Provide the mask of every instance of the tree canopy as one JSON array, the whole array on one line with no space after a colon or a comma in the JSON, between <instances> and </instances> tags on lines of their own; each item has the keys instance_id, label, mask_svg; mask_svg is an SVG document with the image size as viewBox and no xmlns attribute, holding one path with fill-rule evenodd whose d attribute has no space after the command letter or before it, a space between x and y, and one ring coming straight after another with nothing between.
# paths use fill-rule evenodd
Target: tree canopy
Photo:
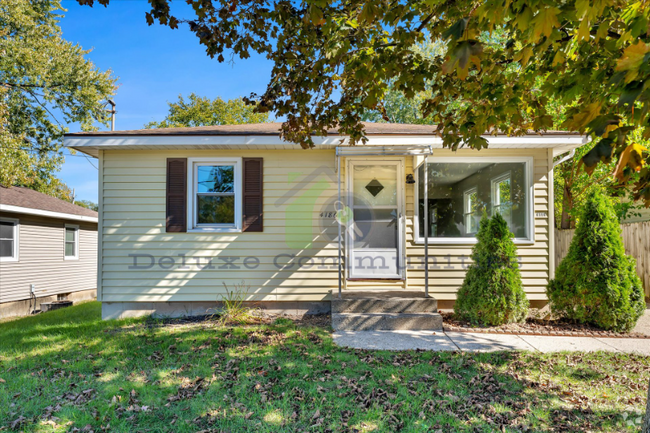
<instances>
[{"instance_id":1,"label":"tree canopy","mask_svg":"<svg viewBox=\"0 0 650 433\"><path fill-rule=\"evenodd\" d=\"M354 143L364 139L362 117L367 110L382 110L389 82L409 97L428 88L432 93L420 106L424 118L433 117L445 146L481 148L488 144L482 134L500 131L513 135L546 130L552 126L552 116L547 109L549 100L556 100L568 108L564 129L585 133L600 142L582 161L588 171L617 156L616 177L625 182L633 172L641 172L633 192L650 206L650 170L643 146L629 139L630 131L641 127L645 138L650 137L650 4L644 0L568 0L561 2L551 0L423 1L406 2L351 0L340 1L316 0L300 1L278 0L188 0L195 12L193 17L175 17L168 0L150 0L152 7L145 19L175 28L185 23L206 47L207 54L224 62L227 51L246 59L253 51L267 56L274 64L270 81L263 95L252 95L260 111L269 110L287 118L281 132L285 139L313 147L312 134L324 135L327 128L337 125ZM410 48L428 38L446 43L441 56L427 57ZM496 30L505 36L505 44L488 43ZM459 110L448 111L451 103L459 103ZM77 0L91 6L95 0ZM96 0L107 6L110 0Z\"/></svg>"},{"instance_id":2,"label":"tree canopy","mask_svg":"<svg viewBox=\"0 0 650 433\"><path fill-rule=\"evenodd\" d=\"M246 104L242 98L233 99L225 101L219 97L212 100L208 98L191 93L186 101L181 94L177 102L168 102L170 113L160 122L153 121L146 124L145 128L195 127L200 126L254 123L262 123L269 121L269 112L259 113L255 111L256 106Z\"/></svg>"},{"instance_id":3,"label":"tree canopy","mask_svg":"<svg viewBox=\"0 0 650 433\"><path fill-rule=\"evenodd\" d=\"M58 197L70 199L70 191L55 175L63 160L62 149L62 137L66 130L63 124L80 123L83 129L92 129L95 122L104 122L103 103L114 94L116 80L109 71L101 71L84 57L88 53L79 46L64 40L58 22L63 11L59 0L30 1L26 0L3 0L0 4L0 143L0 184L26 186Z\"/></svg>"}]
</instances>

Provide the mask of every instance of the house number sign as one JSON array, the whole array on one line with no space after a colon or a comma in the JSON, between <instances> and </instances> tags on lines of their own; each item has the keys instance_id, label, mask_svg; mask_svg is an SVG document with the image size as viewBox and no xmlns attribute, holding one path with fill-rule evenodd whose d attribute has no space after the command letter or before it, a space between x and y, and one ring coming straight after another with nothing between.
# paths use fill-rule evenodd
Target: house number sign
<instances>
[{"instance_id":1,"label":"house number sign","mask_svg":"<svg viewBox=\"0 0 650 433\"><path fill-rule=\"evenodd\" d=\"M548 216L547 212L536 212L535 215L535 217L540 218L546 218Z\"/></svg>"}]
</instances>

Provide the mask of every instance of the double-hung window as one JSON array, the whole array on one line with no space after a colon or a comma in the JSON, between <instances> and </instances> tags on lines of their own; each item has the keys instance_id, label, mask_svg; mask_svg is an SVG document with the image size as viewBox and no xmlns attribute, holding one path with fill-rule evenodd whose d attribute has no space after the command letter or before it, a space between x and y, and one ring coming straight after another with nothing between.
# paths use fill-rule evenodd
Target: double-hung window
<instances>
[{"instance_id":1,"label":"double-hung window","mask_svg":"<svg viewBox=\"0 0 650 433\"><path fill-rule=\"evenodd\" d=\"M478 230L479 221L481 216L478 211L478 197L477 188L472 188L465 191L464 194L464 209L465 231L467 235L475 234Z\"/></svg>"},{"instance_id":2,"label":"double-hung window","mask_svg":"<svg viewBox=\"0 0 650 433\"><path fill-rule=\"evenodd\" d=\"M0 220L0 261L18 261L18 219L13 219L4 218Z\"/></svg>"},{"instance_id":3,"label":"double-hung window","mask_svg":"<svg viewBox=\"0 0 650 433\"><path fill-rule=\"evenodd\" d=\"M188 160L192 169L188 171L190 178L188 184L190 189L189 194L188 219L191 223L190 230L207 231L220 231L229 232L241 230L241 159L235 158L203 159L196 158Z\"/></svg>"},{"instance_id":4,"label":"double-hung window","mask_svg":"<svg viewBox=\"0 0 650 433\"><path fill-rule=\"evenodd\" d=\"M67 260L74 260L79 258L79 226L66 224L65 227L64 254L64 258Z\"/></svg>"},{"instance_id":5,"label":"double-hung window","mask_svg":"<svg viewBox=\"0 0 650 433\"><path fill-rule=\"evenodd\" d=\"M510 171L493 179L491 183L492 187L492 215L500 213L508 224L510 227L512 224L512 206L511 183L511 176Z\"/></svg>"},{"instance_id":6,"label":"double-hung window","mask_svg":"<svg viewBox=\"0 0 650 433\"><path fill-rule=\"evenodd\" d=\"M534 240L533 191L532 171L533 157L440 157L430 158L427 165L428 199L424 201L424 164L417 169L416 199L419 204L416 208L416 242L423 242L425 205L428 207L430 227L429 232L429 243L460 244L476 243L476 237L483 215L492 216L498 213L503 216L517 243L530 243ZM433 228L431 222L435 222L435 231Z\"/></svg>"}]
</instances>

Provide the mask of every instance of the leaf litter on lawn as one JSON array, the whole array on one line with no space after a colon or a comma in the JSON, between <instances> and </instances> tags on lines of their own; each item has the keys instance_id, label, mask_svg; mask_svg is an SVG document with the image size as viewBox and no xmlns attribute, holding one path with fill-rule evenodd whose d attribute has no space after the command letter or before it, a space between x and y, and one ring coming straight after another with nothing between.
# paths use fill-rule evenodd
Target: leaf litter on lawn
<instances>
[{"instance_id":1,"label":"leaf litter on lawn","mask_svg":"<svg viewBox=\"0 0 650 433\"><path fill-rule=\"evenodd\" d=\"M65 431L90 429L94 431L154 431L333 431L337 432L370 431L619 431L625 428L622 412L644 407L650 370L649 358L618 354L531 354L509 353L477 354L421 352L375 352L336 347L324 329L282 324L239 327L204 326L200 323L181 326L131 326L98 320L95 325L86 327L83 333L64 337L73 343L58 347L53 355L42 356L24 335L12 342L12 352L0 352L0 375L7 380L0 388L9 405L7 418L0 407L0 425L30 432L52 427ZM93 326L125 328L119 334L94 331ZM57 425L37 426L49 420ZM51 343L56 345L54 333L49 333Z\"/></svg>"}]
</instances>

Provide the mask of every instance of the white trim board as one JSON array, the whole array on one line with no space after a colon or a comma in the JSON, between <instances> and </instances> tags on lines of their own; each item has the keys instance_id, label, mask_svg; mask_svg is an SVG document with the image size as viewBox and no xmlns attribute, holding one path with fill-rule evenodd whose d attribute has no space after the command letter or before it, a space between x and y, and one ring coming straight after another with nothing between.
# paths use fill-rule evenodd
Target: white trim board
<instances>
[{"instance_id":1,"label":"white trim board","mask_svg":"<svg viewBox=\"0 0 650 433\"><path fill-rule=\"evenodd\" d=\"M71 220L98 223L98 217L92 217L72 214L36 209L23 207L19 206L0 204L0 212L16 213L30 215Z\"/></svg>"},{"instance_id":2,"label":"white trim board","mask_svg":"<svg viewBox=\"0 0 650 433\"><path fill-rule=\"evenodd\" d=\"M299 145L282 140L279 136L211 136L181 135L169 136L68 136L64 139L66 147L73 148L92 156L97 157L100 149L141 150L228 149L303 150ZM588 136L568 135L530 135L515 137L485 135L489 148L558 148L558 154L583 145L589 141ZM373 135L368 137L368 142L357 146L405 146L414 145L418 146L427 145L435 149L443 149L442 139L434 135ZM327 137L312 137L316 149L332 149L339 146L349 146L348 137L342 136L329 136Z\"/></svg>"}]
</instances>

